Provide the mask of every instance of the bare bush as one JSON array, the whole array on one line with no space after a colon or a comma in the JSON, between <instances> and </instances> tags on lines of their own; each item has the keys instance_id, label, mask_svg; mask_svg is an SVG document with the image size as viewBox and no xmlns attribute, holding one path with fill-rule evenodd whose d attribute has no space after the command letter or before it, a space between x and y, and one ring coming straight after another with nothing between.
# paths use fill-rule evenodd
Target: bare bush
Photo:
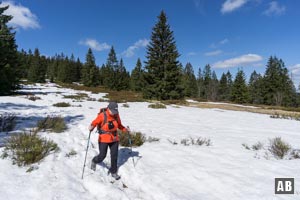
<instances>
[{"instance_id":1,"label":"bare bush","mask_svg":"<svg viewBox=\"0 0 300 200\"><path fill-rule=\"evenodd\" d=\"M286 154L290 151L291 147L288 143L284 142L280 137L276 137L276 138L270 140L270 145L269 150L276 158L283 159Z\"/></svg>"}]
</instances>

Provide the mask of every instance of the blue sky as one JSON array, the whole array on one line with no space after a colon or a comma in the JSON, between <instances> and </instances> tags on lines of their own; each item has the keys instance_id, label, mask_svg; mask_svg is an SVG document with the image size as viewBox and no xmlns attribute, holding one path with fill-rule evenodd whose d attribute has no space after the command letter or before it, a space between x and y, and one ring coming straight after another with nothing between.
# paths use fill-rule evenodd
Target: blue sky
<instances>
[{"instance_id":1,"label":"blue sky","mask_svg":"<svg viewBox=\"0 0 300 200\"><path fill-rule=\"evenodd\" d=\"M206 64L210 64L220 78L221 73L230 70L234 76L238 68L242 68L246 73L248 79L253 69L263 74L269 56L274 55L282 59L291 73L294 82L298 87L300 80L300 1L296 0L129 0L63 0L20 0L18 1L2 1L2 5L10 4L10 9L5 13L15 16L10 25L16 28L16 39L19 49L31 49L38 48L43 55L52 56L62 52L68 56L72 53L84 62L87 49L91 47L95 56L97 65L101 66L106 61L111 45L115 48L118 58L123 58L126 67L130 72L135 65L138 58L145 62L146 47L150 39L152 28L157 21L157 17L163 9L166 12L170 26L174 33L178 50L181 55L179 61L185 66L188 61L192 64L196 74L199 67L203 68Z\"/></svg>"}]
</instances>

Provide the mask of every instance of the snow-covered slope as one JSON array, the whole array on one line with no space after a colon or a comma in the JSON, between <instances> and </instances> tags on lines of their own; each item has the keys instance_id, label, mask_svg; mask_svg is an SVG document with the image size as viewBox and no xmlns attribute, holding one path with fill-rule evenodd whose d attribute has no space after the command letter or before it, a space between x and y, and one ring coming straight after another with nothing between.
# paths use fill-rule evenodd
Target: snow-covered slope
<instances>
[{"instance_id":1,"label":"snow-covered slope","mask_svg":"<svg viewBox=\"0 0 300 200\"><path fill-rule=\"evenodd\" d=\"M81 176L88 136L88 127L101 107L106 107L108 103L94 101L74 102L70 99L64 99L62 95L75 94L79 91L56 87L48 83L47 85L26 86L24 91L34 93L42 99L33 102L23 96L7 97L0 97L0 113L7 112L17 114L19 122L16 129L20 130L34 126L38 120L49 115L60 115L66 118L68 130L62 133L51 133L41 132L40 134L55 141L60 148L60 152L51 154L38 164L34 165L37 169L27 174L28 167L20 167L13 165L10 159L0 159L0 199L6 200L61 199L71 200L80 199L152 199L161 200L168 199L173 200L192 199L197 200L234 199L300 199L300 160L276 160L267 150L268 142L270 138L280 137L295 148L300 148L300 121L277 119L272 119L267 115L216 109L205 109L186 107L167 106L167 109L154 109L148 108L148 103L129 103L129 109L119 105L120 114L123 124L130 127L132 131L139 131L148 136L159 138L159 142L147 143L137 148L133 148L131 154L129 148L120 147L119 156L119 173L122 177L121 182L111 184L105 167L98 165L95 173L86 167L83 181ZM274 177L295 177L296 195L274 195ZM210 139L212 146L200 146L196 145L184 146L180 141L191 137L195 139L199 137ZM91 165L90 160L98 153L97 134L92 132L91 143L87 158L87 166ZM241 144L247 144L251 146L259 141L265 143L265 149L259 151L247 150ZM59 108L51 105L60 102L69 102L73 107ZM93 94L86 92L90 97L98 99L105 94ZM77 155L69 157L64 156L72 150L76 151ZM103 164L110 166L109 152ZM0 138L2 141L6 134L1 133ZM169 141L177 141L177 146ZM123 182L128 188L121 187Z\"/></svg>"}]
</instances>

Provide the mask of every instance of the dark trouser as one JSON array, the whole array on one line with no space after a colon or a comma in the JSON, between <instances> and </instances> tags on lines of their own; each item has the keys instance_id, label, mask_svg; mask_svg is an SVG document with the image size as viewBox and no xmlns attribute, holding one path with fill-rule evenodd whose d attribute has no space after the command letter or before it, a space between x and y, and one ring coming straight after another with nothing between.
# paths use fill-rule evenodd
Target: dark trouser
<instances>
[{"instance_id":1,"label":"dark trouser","mask_svg":"<svg viewBox=\"0 0 300 200\"><path fill-rule=\"evenodd\" d=\"M116 173L118 168L117 169L118 151L119 142L105 143L99 142L99 154L93 158L93 162L97 163L101 163L105 158L107 153L108 146L110 147L111 161L111 167L109 171L112 173Z\"/></svg>"}]
</instances>

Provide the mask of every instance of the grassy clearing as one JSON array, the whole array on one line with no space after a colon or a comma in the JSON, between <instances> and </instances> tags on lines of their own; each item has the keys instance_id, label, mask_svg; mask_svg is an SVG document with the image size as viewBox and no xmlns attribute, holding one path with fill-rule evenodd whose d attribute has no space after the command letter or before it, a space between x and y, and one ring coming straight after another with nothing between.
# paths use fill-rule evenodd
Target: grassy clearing
<instances>
[{"instance_id":1,"label":"grassy clearing","mask_svg":"<svg viewBox=\"0 0 300 200\"><path fill-rule=\"evenodd\" d=\"M81 85L73 84L59 84L60 86L73 89L76 90L85 91L89 91L96 94L101 93L107 93L105 97L110 99L110 101L114 101L118 103L133 102L142 102L147 101L143 98L142 93L139 93L131 91L113 91L101 86L97 87L89 87ZM101 99L104 101L107 101L105 100Z\"/></svg>"},{"instance_id":2,"label":"grassy clearing","mask_svg":"<svg viewBox=\"0 0 300 200\"><path fill-rule=\"evenodd\" d=\"M269 106L255 107L254 106L244 107L239 105L231 104L214 104L206 102L201 102L197 103L189 103L189 106L193 106L194 107L211 109L212 108L216 108L225 110L242 111L250 112L255 113L272 115L276 115L289 116L295 119L298 118L300 118L300 112L296 111L278 110L282 108L280 107L273 107ZM294 109L297 110L297 108Z\"/></svg>"},{"instance_id":3,"label":"grassy clearing","mask_svg":"<svg viewBox=\"0 0 300 200\"><path fill-rule=\"evenodd\" d=\"M148 105L148 108L159 109L166 109L167 107L163 104L159 103L156 103Z\"/></svg>"}]
</instances>

